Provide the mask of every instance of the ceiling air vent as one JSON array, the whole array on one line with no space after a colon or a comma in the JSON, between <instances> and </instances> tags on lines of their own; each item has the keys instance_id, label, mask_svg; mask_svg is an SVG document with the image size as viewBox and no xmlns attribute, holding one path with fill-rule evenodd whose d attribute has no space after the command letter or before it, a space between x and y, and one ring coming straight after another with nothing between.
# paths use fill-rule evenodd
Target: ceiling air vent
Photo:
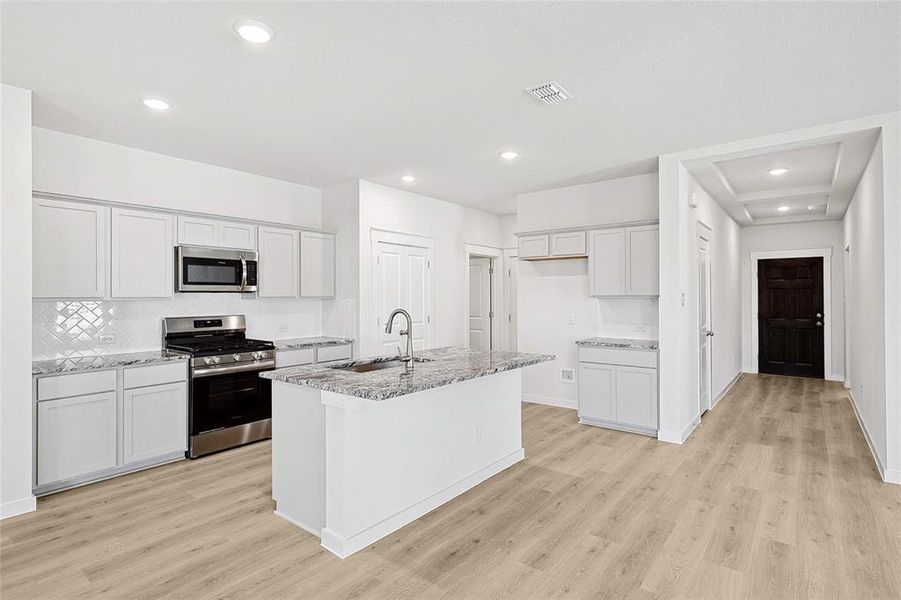
<instances>
[{"instance_id":1,"label":"ceiling air vent","mask_svg":"<svg viewBox=\"0 0 901 600\"><path fill-rule=\"evenodd\" d=\"M542 103L549 105L555 105L571 98L573 96L565 90L557 83L553 81L528 88L525 90Z\"/></svg>"}]
</instances>

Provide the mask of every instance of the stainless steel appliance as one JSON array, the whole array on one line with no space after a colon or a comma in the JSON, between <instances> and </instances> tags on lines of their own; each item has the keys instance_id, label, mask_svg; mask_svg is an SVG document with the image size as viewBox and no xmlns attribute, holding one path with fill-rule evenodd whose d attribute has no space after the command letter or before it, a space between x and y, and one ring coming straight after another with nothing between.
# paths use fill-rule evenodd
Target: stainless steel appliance
<instances>
[{"instance_id":1,"label":"stainless steel appliance","mask_svg":"<svg viewBox=\"0 0 901 600\"><path fill-rule=\"evenodd\" d=\"M245 338L246 323L243 315L212 316L165 318L163 322L163 346L168 350L190 355L189 438L187 457L193 458L271 437L271 381L259 377L259 372L275 369L275 350L272 342Z\"/></svg>"},{"instance_id":2,"label":"stainless steel appliance","mask_svg":"<svg viewBox=\"0 0 901 600\"><path fill-rule=\"evenodd\" d=\"M238 250L181 245L176 247L176 292L252 292L257 290L258 256L256 251Z\"/></svg>"}]
</instances>

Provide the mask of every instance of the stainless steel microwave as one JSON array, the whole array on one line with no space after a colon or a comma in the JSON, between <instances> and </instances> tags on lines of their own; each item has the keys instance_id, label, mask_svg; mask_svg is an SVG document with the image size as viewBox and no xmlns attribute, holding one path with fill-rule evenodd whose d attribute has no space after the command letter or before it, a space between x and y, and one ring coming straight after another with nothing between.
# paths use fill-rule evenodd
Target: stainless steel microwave
<instances>
[{"instance_id":1,"label":"stainless steel microwave","mask_svg":"<svg viewBox=\"0 0 901 600\"><path fill-rule=\"evenodd\" d=\"M254 251L237 250L183 245L176 247L176 272L175 276L177 292L253 292L257 290L258 267L258 254Z\"/></svg>"}]
</instances>

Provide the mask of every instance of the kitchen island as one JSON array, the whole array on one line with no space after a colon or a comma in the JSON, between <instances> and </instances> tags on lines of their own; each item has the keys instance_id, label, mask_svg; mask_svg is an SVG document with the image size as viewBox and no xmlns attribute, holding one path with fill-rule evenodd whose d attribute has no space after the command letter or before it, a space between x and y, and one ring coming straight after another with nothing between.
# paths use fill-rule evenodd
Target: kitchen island
<instances>
[{"instance_id":1,"label":"kitchen island","mask_svg":"<svg viewBox=\"0 0 901 600\"><path fill-rule=\"evenodd\" d=\"M356 360L335 364L281 369L260 374L272 380L272 487L278 515L320 538L322 546L344 559L525 458L521 438L521 368L551 360L554 356L456 348L444 348L419 352L411 369L385 358Z\"/></svg>"}]
</instances>

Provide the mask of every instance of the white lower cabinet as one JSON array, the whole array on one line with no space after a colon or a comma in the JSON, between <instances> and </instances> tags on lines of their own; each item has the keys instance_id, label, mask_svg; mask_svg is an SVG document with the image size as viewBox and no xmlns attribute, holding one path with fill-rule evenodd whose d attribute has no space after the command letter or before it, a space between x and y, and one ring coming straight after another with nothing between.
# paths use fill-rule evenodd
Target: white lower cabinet
<instances>
[{"instance_id":1,"label":"white lower cabinet","mask_svg":"<svg viewBox=\"0 0 901 600\"><path fill-rule=\"evenodd\" d=\"M143 461L175 452L184 452L187 448L187 388L185 382L123 390L123 463L128 464Z\"/></svg>"},{"instance_id":2,"label":"white lower cabinet","mask_svg":"<svg viewBox=\"0 0 901 600\"><path fill-rule=\"evenodd\" d=\"M656 367L648 366L652 361L656 366L656 355L641 351L584 349L580 350L578 403L580 422L588 424L656 436L658 428L658 388ZM599 359L618 364L590 362Z\"/></svg>"},{"instance_id":3,"label":"white lower cabinet","mask_svg":"<svg viewBox=\"0 0 901 600\"><path fill-rule=\"evenodd\" d=\"M115 391L39 402L37 410L38 443L37 448L37 482L39 486L59 481L75 479L115 467L117 462L117 397Z\"/></svg>"},{"instance_id":4,"label":"white lower cabinet","mask_svg":"<svg viewBox=\"0 0 901 600\"><path fill-rule=\"evenodd\" d=\"M184 360L151 366L131 367L44 377L38 379L36 387L36 461L34 493L40 495L68 488L183 457L187 444L187 369Z\"/></svg>"}]
</instances>

